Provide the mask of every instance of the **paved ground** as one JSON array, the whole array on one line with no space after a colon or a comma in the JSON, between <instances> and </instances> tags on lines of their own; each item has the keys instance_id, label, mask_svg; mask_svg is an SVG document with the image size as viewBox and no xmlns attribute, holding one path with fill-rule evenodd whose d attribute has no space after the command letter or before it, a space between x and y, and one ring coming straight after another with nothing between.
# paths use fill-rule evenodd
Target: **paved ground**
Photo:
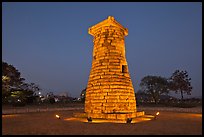
<instances>
[{"instance_id":1,"label":"paved ground","mask_svg":"<svg viewBox=\"0 0 204 137\"><path fill-rule=\"evenodd\" d=\"M125 124L121 123L90 123L71 120L64 120L71 118L74 112L83 112L83 109L69 110L59 110L43 112L33 112L22 114L2 115L2 134L5 135L202 135L202 113L196 112L181 112L177 111L173 112L167 109L145 108L140 108L141 110L145 110L145 113L155 115L156 111L160 110L160 114L156 120L145 121L138 123ZM57 119L55 116L56 114L60 115L62 119Z\"/></svg>"},{"instance_id":2,"label":"paved ground","mask_svg":"<svg viewBox=\"0 0 204 137\"><path fill-rule=\"evenodd\" d=\"M65 105L60 105L58 104L54 105L34 106L36 105L32 106L18 107L7 106L3 106L2 110L2 114L17 114L21 113L38 112L56 111L61 110L74 110L79 109L77 110L82 110L84 109L84 105L81 103L72 103ZM144 106L140 106L136 108L140 111L146 110L158 111L164 111L177 112L181 112L198 113L202 113L202 106L190 108L186 108L170 107L153 106L153 107Z\"/></svg>"}]
</instances>

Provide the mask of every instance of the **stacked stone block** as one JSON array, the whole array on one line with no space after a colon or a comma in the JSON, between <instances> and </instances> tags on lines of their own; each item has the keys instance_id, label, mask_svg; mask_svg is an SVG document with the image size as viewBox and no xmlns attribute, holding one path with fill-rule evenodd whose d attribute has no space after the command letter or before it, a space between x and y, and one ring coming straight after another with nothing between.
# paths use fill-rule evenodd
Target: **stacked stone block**
<instances>
[{"instance_id":1,"label":"stacked stone block","mask_svg":"<svg viewBox=\"0 0 204 137\"><path fill-rule=\"evenodd\" d=\"M109 16L107 19L94 26L89 29L89 33L94 37L93 40L94 45L93 50L92 67L90 73L86 93L85 107L85 111L90 117L97 118L115 118L123 116L117 114L121 114L125 115L124 117L136 117L136 102L134 90L128 69L128 66L125 55L125 44L124 37L128 35L128 30L118 23L113 17Z\"/></svg>"}]
</instances>

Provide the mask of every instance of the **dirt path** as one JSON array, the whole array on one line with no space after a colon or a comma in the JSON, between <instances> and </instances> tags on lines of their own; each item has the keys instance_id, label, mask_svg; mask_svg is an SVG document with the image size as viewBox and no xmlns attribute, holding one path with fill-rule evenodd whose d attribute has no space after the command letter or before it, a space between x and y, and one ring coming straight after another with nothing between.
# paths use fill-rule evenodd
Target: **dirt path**
<instances>
[{"instance_id":1,"label":"dirt path","mask_svg":"<svg viewBox=\"0 0 204 137\"><path fill-rule=\"evenodd\" d=\"M74 112L83 112L83 110L68 110L64 111L56 110L57 111L46 112L30 113L11 115L2 115L2 134L5 135L202 135L202 114L194 113L186 113L166 111L163 110L158 117L158 119L154 120L131 124L109 123L91 123L75 121L70 121L64 120L72 117ZM147 110L146 108L146 113L151 114L155 114L155 110ZM61 116L61 119L54 118L56 113Z\"/></svg>"}]
</instances>

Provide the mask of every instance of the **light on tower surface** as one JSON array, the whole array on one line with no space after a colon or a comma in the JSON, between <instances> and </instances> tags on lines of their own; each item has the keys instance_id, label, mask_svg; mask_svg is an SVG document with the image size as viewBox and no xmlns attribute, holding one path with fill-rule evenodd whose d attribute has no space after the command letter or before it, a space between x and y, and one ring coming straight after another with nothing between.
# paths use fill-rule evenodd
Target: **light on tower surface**
<instances>
[{"instance_id":1,"label":"light on tower surface","mask_svg":"<svg viewBox=\"0 0 204 137\"><path fill-rule=\"evenodd\" d=\"M94 41L93 46L92 65L86 90L85 107L85 111L89 117L93 119L97 118L114 119L118 120L121 119L125 121L128 118L133 118L137 116L136 102L135 97L134 90L128 69L128 65L125 54L125 38L128 34L128 30L115 20L113 16L108 16L108 18L89 28L89 34L93 36Z\"/></svg>"},{"instance_id":2,"label":"light on tower surface","mask_svg":"<svg viewBox=\"0 0 204 137\"><path fill-rule=\"evenodd\" d=\"M95 122L105 122L128 123L135 123L139 121L144 121L144 119L150 119L143 111L137 111L136 98L132 81L129 74L128 65L125 52L125 38L128 34L128 29L124 27L118 22L117 22L113 16L108 16L108 18L89 28L88 33L93 36L93 44L92 61L92 65L86 90L85 98L85 102L84 113L74 116L81 118L86 118L86 121L94 123ZM154 118L154 116L151 117Z\"/></svg>"}]
</instances>

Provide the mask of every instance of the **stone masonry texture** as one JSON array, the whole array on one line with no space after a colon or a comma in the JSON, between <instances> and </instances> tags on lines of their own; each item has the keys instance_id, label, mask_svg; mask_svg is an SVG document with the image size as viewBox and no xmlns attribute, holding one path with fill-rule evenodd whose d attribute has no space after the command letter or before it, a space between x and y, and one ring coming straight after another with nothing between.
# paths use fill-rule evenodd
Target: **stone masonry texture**
<instances>
[{"instance_id":1,"label":"stone masonry texture","mask_svg":"<svg viewBox=\"0 0 204 137\"><path fill-rule=\"evenodd\" d=\"M128 69L127 61L125 55L125 42L124 38L128 35L128 30L120 24L110 15L107 19L89 28L89 34L93 36L93 48L92 67L90 73L87 87L86 91L85 108L85 112L89 115L99 117L104 114L116 114L129 113L129 114L137 112L136 107L136 100L134 90Z\"/></svg>"}]
</instances>

